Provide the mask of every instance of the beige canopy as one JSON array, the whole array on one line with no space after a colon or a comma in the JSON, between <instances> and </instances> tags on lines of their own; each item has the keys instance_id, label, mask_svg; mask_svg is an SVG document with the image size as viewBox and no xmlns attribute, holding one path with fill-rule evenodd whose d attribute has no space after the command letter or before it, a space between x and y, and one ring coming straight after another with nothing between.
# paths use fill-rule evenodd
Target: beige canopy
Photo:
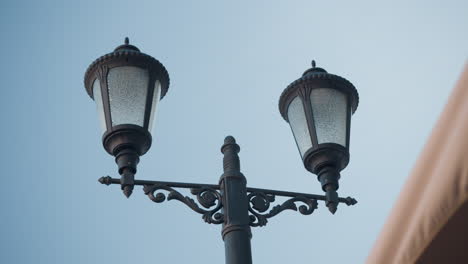
<instances>
[{"instance_id":1,"label":"beige canopy","mask_svg":"<svg viewBox=\"0 0 468 264\"><path fill-rule=\"evenodd\" d=\"M368 258L366 263L370 264L443 263L468 263L468 64L451 95L445 108L406 183L387 221Z\"/></svg>"}]
</instances>

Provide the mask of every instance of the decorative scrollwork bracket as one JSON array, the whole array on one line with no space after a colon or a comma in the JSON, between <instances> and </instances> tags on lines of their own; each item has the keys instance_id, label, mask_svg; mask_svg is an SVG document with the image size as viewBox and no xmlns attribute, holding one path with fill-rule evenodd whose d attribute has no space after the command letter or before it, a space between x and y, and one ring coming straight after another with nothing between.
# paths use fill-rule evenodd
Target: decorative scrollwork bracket
<instances>
[{"instance_id":1,"label":"decorative scrollwork bracket","mask_svg":"<svg viewBox=\"0 0 468 264\"><path fill-rule=\"evenodd\" d=\"M251 188L247 188L249 205L248 209L250 214L250 226L255 227L260 226L265 226L267 223L269 218L271 218L286 210L298 211L304 215L311 215L318 206L318 200L326 201L326 197L322 195L317 195L311 194L290 192L274 190ZM358 203L355 199L350 197L344 198L339 197L338 200L339 203L343 203L349 206ZM270 208L271 203L275 202L276 196L285 197L290 197L286 201ZM297 203L301 204L298 208Z\"/></svg>"},{"instance_id":2,"label":"decorative scrollwork bracket","mask_svg":"<svg viewBox=\"0 0 468 264\"><path fill-rule=\"evenodd\" d=\"M161 203L165 201L176 200L181 202L194 211L202 215L202 219L207 223L214 224L220 224L224 222L224 216L220 211L223 206L222 203L222 196L219 190L219 185L170 182L157 181L135 180L133 184L143 186L143 190L150 200L156 203ZM100 183L108 185L115 184L120 184L120 179L113 178L106 176L99 179ZM198 203L193 199L180 193L174 188L179 188L190 189L191 194L195 195ZM167 196L164 192L168 193Z\"/></svg>"},{"instance_id":3,"label":"decorative scrollwork bracket","mask_svg":"<svg viewBox=\"0 0 468 264\"><path fill-rule=\"evenodd\" d=\"M202 215L202 219L207 223L214 224L220 224L224 223L224 216L222 212L223 204L223 195L220 191L219 185L155 181L135 180L135 185L139 185L143 186L143 190L150 200L156 203L161 203L165 201L176 200L181 202L194 211ZM247 187L248 210L250 214L250 226L254 227L266 225L269 219L286 210L298 211L304 215L311 215L318 206L318 200L326 201L325 196L321 195L308 194L265 189L251 188ZM120 179L112 178L108 176L99 178L100 183L108 185L113 184L120 184ZM349 206L358 203L355 199L350 197L344 198L339 197L338 201ZM181 188L190 189L190 193L196 197L197 202L193 199L180 193L174 188ZM277 196L290 198L282 203L274 206L270 209L271 204L274 202Z\"/></svg>"},{"instance_id":4,"label":"decorative scrollwork bracket","mask_svg":"<svg viewBox=\"0 0 468 264\"><path fill-rule=\"evenodd\" d=\"M145 185L143 189L145 194L154 202L161 203L165 201L176 200L180 201L194 211L202 215L202 219L207 223L214 224L220 224L224 222L223 215L219 212L222 207L222 195L216 190L208 187L190 188L190 192L195 195L199 204L196 203L192 198L183 195L169 185L159 184L152 185ZM159 192L163 190L170 193L166 196L163 192Z\"/></svg>"},{"instance_id":5,"label":"decorative scrollwork bracket","mask_svg":"<svg viewBox=\"0 0 468 264\"><path fill-rule=\"evenodd\" d=\"M316 199L312 199L301 196L294 197L289 199L284 202L273 207L271 209L268 213L264 213L270 208L270 203L275 202L275 195L261 192L253 192L248 194L250 218L251 221L250 224L253 227L260 226L264 226L268 223L268 218L271 218L286 210L291 210L298 211L304 215L310 215L317 208L318 204ZM296 204L297 202L304 203L298 208Z\"/></svg>"}]
</instances>

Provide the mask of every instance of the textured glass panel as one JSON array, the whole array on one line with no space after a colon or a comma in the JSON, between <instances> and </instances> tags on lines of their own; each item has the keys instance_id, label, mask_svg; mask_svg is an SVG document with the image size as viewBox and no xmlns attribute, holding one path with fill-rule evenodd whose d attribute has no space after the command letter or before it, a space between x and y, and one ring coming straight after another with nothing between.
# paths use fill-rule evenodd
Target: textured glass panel
<instances>
[{"instance_id":1,"label":"textured glass panel","mask_svg":"<svg viewBox=\"0 0 468 264\"><path fill-rule=\"evenodd\" d=\"M302 101L300 97L296 97L290 104L288 108L288 116L289 122L299 150L302 157L308 149L312 147L312 144L307 122L303 105Z\"/></svg>"},{"instance_id":2,"label":"textured glass panel","mask_svg":"<svg viewBox=\"0 0 468 264\"><path fill-rule=\"evenodd\" d=\"M347 104L346 95L341 92L334 89L322 88L317 89L312 89L310 97L318 143L336 143L346 147L346 114Z\"/></svg>"},{"instance_id":3,"label":"textured glass panel","mask_svg":"<svg viewBox=\"0 0 468 264\"><path fill-rule=\"evenodd\" d=\"M102 132L104 133L106 130L106 124L104 112L102 97L101 92L101 88L99 79L96 79L93 84L93 96L96 103L99 120Z\"/></svg>"},{"instance_id":4,"label":"textured glass panel","mask_svg":"<svg viewBox=\"0 0 468 264\"><path fill-rule=\"evenodd\" d=\"M141 68L128 66L111 68L108 74L108 88L112 122L112 126L123 124L133 124L143 126L147 94L149 78L149 75L147 70Z\"/></svg>"},{"instance_id":5,"label":"textured glass panel","mask_svg":"<svg viewBox=\"0 0 468 264\"><path fill-rule=\"evenodd\" d=\"M157 107L159 102L161 91L161 85L159 81L157 80L156 80L154 88L154 91L152 103L151 113L149 121L149 125L148 130L151 132L153 125L154 120L156 112L157 112Z\"/></svg>"}]
</instances>

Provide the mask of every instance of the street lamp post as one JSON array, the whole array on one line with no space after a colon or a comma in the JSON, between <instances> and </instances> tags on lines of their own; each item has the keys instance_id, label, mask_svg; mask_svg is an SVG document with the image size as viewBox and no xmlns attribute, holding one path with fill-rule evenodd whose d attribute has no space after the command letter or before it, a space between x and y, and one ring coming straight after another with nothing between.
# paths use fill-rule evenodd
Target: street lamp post
<instances>
[{"instance_id":1,"label":"street lamp post","mask_svg":"<svg viewBox=\"0 0 468 264\"><path fill-rule=\"evenodd\" d=\"M103 133L103 145L106 151L115 157L120 178L103 177L98 180L104 185L119 184L127 199L131 195L135 185L143 186L144 193L154 202L159 203L171 200L178 200L202 216L204 221L211 224L222 224L222 235L225 245L226 264L252 264L250 238L251 240L251 227L265 226L268 220L285 210L299 211L302 215L309 215L317 208L318 200L324 201L330 212L335 213L340 202L349 205L357 204L356 200L350 197L342 198L337 194L340 171L346 167L349 161L349 140L351 116L357 108L358 100L358 93L352 84L344 78L328 73L323 69L316 67L313 60L312 68L306 71L303 76L289 85L280 97L279 108L283 117L290 125L305 167L309 171L317 175L325 195L320 195L247 187L247 180L240 170L239 152L240 148L232 136L227 136L221 149L223 156L223 172L218 184L189 183L137 180L135 176L140 157L150 149L152 140L151 135L152 122L159 100L163 98L169 88L169 76L163 65L152 57L143 53L126 38L125 44L118 47L112 52L97 59L87 69L84 82L87 92L96 103ZM269 208L277 196L288 198L285 202ZM178 188L189 189L197 201L180 193Z\"/></svg>"}]
</instances>

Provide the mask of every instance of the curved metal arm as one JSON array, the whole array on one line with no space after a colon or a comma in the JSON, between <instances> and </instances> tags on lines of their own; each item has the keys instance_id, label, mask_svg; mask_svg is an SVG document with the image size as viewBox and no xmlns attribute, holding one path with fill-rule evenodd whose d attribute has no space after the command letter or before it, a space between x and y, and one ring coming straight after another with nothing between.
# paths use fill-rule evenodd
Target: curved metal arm
<instances>
[{"instance_id":1,"label":"curved metal arm","mask_svg":"<svg viewBox=\"0 0 468 264\"><path fill-rule=\"evenodd\" d=\"M179 192L167 185L161 184L155 184L153 185L145 185L143 189L145 194L154 202L159 203L172 200L177 200L183 203L196 212L202 215L204 221L211 224L221 224L224 220L222 214L218 212L222 207L222 197L219 192L209 187L191 188L191 193L196 195L197 199L201 206L207 209L214 207L213 209L209 210L202 209L193 199L187 196L184 196ZM160 192L162 190L169 192L167 196L164 193Z\"/></svg>"},{"instance_id":2,"label":"curved metal arm","mask_svg":"<svg viewBox=\"0 0 468 264\"><path fill-rule=\"evenodd\" d=\"M203 220L208 223L215 224L219 224L224 223L224 215L220 212L223 207L223 195L220 193L220 185L191 183L170 182L139 180L135 180L133 184L144 186L144 192L153 202L160 203L172 200L177 200L183 203L196 212L202 215ZM318 200L326 201L326 197L322 195L311 194L273 190L247 187L248 210L250 213L250 226L254 227L259 226L265 226L269 219L286 210L291 210L298 211L304 215L311 215L318 205ZM120 184L120 179L113 178L106 176L99 179L100 183L108 185L113 184ZM196 195L198 203L194 199L183 195L173 188L181 188L190 189L191 194ZM356 199L349 197L344 198L339 197L338 202L343 203L349 206L357 203ZM275 200L276 196L285 197L289 197L289 199L280 204L273 206L270 210L270 206ZM168 192L167 196L161 191ZM302 203L299 207L296 203Z\"/></svg>"},{"instance_id":3,"label":"curved metal arm","mask_svg":"<svg viewBox=\"0 0 468 264\"><path fill-rule=\"evenodd\" d=\"M262 192L253 192L248 194L250 218L251 220L250 225L254 227L258 226L262 226L266 225L268 221L267 219L273 217L286 210L291 210L298 211L298 206L294 203L299 202L306 204L299 206L299 212L304 215L310 215L317 208L318 204L316 199L307 198L303 196L294 197L287 200L281 204L273 207L268 213L262 214L267 211L270 207L270 203L275 201L275 195Z\"/></svg>"}]
</instances>

